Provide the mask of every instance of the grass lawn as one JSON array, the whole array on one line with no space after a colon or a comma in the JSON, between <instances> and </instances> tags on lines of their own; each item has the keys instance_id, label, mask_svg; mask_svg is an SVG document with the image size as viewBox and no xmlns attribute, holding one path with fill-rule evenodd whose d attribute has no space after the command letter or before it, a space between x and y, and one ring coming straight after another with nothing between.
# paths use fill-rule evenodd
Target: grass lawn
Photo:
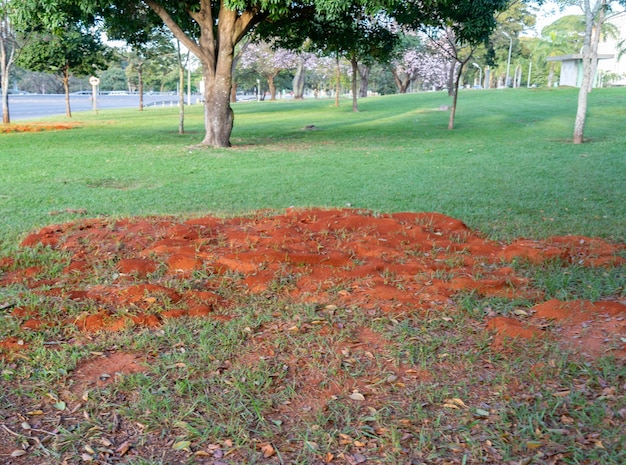
<instances>
[{"instance_id":1,"label":"grass lawn","mask_svg":"<svg viewBox=\"0 0 626 465\"><path fill-rule=\"evenodd\" d=\"M460 97L455 131L446 130L449 99L443 92L361 99L359 114L345 101L336 109L330 100L237 103L232 149L197 148L203 134L201 106L187 109L185 135L177 134L177 109L124 110L75 115L76 129L0 135L0 462L14 465L93 464L156 465L317 464L617 464L626 463L625 402L626 259L626 89L602 89L591 92L586 145L570 144L577 93L575 89L464 91ZM41 234L29 234L44 226L64 223ZM352 212L330 212L325 209L348 206ZM440 215L396 212L440 212L468 225Z\"/></svg>"},{"instance_id":2,"label":"grass lawn","mask_svg":"<svg viewBox=\"0 0 626 465\"><path fill-rule=\"evenodd\" d=\"M359 113L352 113L348 101L336 109L330 101L240 103L235 105L236 121L231 150L211 150L191 148L202 139L202 107L189 108L186 120L188 135L177 135L177 109L151 108L142 113L129 110L76 115L82 126L71 131L1 134L0 175L0 211L4 241L15 241L16 236L43 225L72 218L71 214L50 215L54 212L86 210L89 216L121 216L155 214L236 214L261 209L283 209L290 206L356 207L385 212L404 211L437 211L460 219L494 238L510 239L517 236L542 237L558 234L582 234L624 241L626 207L626 133L622 130L626 114L626 91L620 89L596 90L590 96L587 136L593 143L577 146L570 143L577 96L575 89L544 90L464 91L459 100L456 131L446 130L448 112L438 109L450 102L444 92L362 99ZM304 131L304 126L314 124L320 130Z\"/></svg>"}]
</instances>

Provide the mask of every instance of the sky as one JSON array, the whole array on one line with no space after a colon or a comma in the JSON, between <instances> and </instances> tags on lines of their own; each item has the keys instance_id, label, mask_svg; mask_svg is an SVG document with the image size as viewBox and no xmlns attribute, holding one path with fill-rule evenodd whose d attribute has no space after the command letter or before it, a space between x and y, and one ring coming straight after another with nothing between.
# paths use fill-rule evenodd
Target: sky
<instances>
[{"instance_id":1,"label":"sky","mask_svg":"<svg viewBox=\"0 0 626 465\"><path fill-rule=\"evenodd\" d=\"M563 16L570 15L581 15L582 11L580 7L576 6L571 6L566 8L562 11L560 11L559 7L554 1L546 1L537 13L537 17L536 32L537 36L540 35L542 28L552 23Z\"/></svg>"}]
</instances>

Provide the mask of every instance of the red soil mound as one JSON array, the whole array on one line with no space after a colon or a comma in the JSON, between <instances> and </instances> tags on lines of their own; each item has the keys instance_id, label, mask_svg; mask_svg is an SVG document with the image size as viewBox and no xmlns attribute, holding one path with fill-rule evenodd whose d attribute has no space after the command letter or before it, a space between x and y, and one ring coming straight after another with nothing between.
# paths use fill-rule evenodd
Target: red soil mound
<instances>
[{"instance_id":1,"label":"red soil mound","mask_svg":"<svg viewBox=\"0 0 626 465\"><path fill-rule=\"evenodd\" d=\"M70 260L61 264L28 264L9 258L0 261L0 287L20 283L58 307L58 313L69 315L62 321L49 321L34 307L11 307L12 316L21 320L23 328L36 330L43 325L72 325L82 331L117 330L130 326L159 326L164 319L190 316L229 320L228 309L234 304L215 293L226 281L241 294L277 294L297 301L342 306L365 310L374 308L396 313L436 310L454 305L451 298L460 291L507 298L526 298L538 303L525 321L499 317L488 321L487 328L496 332L495 343L500 345L509 337L529 338L546 334L545 328L556 325L552 335L581 342L592 336L594 344L569 344L593 354L611 350L619 356L625 355L623 342L615 343L617 331L621 330L626 308L622 303L542 302L542 295L505 263L517 258L537 263L556 257L587 266L617 265L625 262L617 253L625 248L586 237L559 237L542 241L520 240L508 245L486 240L458 220L436 213L404 213L377 215L369 211L316 210L290 211L281 215L226 219L210 217L181 221L171 218L138 218L116 221L93 219L47 227L25 238L21 247L33 247L42 244L65 252ZM13 338L0 342L0 349L25 349L22 342ZM52 279L48 267L64 268ZM64 312L70 305L83 311Z\"/></svg>"}]
</instances>

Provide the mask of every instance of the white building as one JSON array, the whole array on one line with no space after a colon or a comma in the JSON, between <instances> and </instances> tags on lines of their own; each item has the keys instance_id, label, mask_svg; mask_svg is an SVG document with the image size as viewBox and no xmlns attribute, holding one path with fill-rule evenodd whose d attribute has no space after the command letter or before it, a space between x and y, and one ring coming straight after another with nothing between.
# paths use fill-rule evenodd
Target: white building
<instances>
[{"instance_id":1,"label":"white building","mask_svg":"<svg viewBox=\"0 0 626 465\"><path fill-rule=\"evenodd\" d=\"M561 68L559 80L559 86L565 86L579 87L582 85L583 75L582 54L570 54L566 55L548 57L547 61L561 62ZM602 67L602 63L608 60L613 60L614 62L615 55L611 54L598 54L598 70L595 76L592 77L593 82L592 87L599 87L601 82L600 78L605 72Z\"/></svg>"}]
</instances>

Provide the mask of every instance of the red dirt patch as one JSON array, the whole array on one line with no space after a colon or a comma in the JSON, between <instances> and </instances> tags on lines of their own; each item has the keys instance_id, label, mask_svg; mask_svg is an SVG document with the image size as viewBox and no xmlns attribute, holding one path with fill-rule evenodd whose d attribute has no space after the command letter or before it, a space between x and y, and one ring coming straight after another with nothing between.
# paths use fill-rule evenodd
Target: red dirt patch
<instances>
[{"instance_id":1,"label":"red dirt patch","mask_svg":"<svg viewBox=\"0 0 626 465\"><path fill-rule=\"evenodd\" d=\"M107 354L103 354L90 359L81 361L72 373L72 381L70 387L70 391L79 397L83 395L86 390L96 388L103 388L110 384L119 380L121 376L133 373L138 373L147 371L144 361L139 357L133 354L118 352Z\"/></svg>"},{"instance_id":2,"label":"red dirt patch","mask_svg":"<svg viewBox=\"0 0 626 465\"><path fill-rule=\"evenodd\" d=\"M56 130L66 130L73 129L79 126L79 123L25 123L23 124L6 124L0 125L0 133L25 132L36 132Z\"/></svg>"},{"instance_id":3,"label":"red dirt patch","mask_svg":"<svg viewBox=\"0 0 626 465\"><path fill-rule=\"evenodd\" d=\"M624 344L617 339L626 309L621 303L542 303L543 295L505 263L516 258L538 263L555 257L584 266L622 265L626 261L617 254L625 247L586 237L557 237L539 241L521 239L509 245L489 241L457 220L437 213L404 213L377 215L365 210L291 210L281 215L225 219L209 217L183 221L170 218L134 218L122 220L91 219L45 227L23 239L22 247L45 245L64 252L67 258L62 264L21 264L19 259L7 258L0 260L0 287L21 283L56 306L62 316L69 305L78 306L83 311L58 322L43 321L48 325L72 325L82 331L114 331L133 326L157 326L166 319L186 316L212 318L223 321L234 317L227 312L234 304L214 292L226 282L241 295L256 294L278 295L303 302L367 310L376 309L400 315L408 312L437 311L454 305L452 297L459 292L474 292L483 296L530 299L538 304L527 321L500 317L487 322L487 328L496 332L495 343L501 345L506 337L530 337L552 333L569 347L595 355L609 351L624 357ZM23 327L36 331L44 324L36 308L27 308L21 314L13 313ZM0 351L25 348L10 338L0 343ZM49 265L64 270L59 276L50 280ZM555 321L551 331L545 331L547 318ZM197 272L205 278L194 281Z\"/></svg>"}]
</instances>

